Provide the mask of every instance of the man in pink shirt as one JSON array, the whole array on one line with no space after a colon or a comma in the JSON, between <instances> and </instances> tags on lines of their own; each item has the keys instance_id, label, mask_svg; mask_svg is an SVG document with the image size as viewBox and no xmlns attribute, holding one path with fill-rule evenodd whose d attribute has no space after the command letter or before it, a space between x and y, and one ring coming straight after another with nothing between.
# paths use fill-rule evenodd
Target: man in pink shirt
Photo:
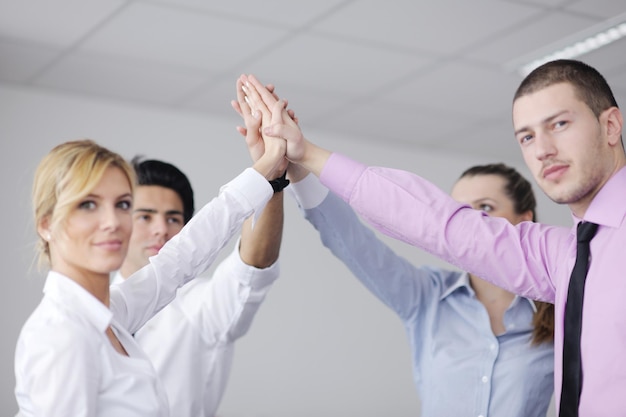
<instances>
[{"instance_id":1,"label":"man in pink shirt","mask_svg":"<svg viewBox=\"0 0 626 417\"><path fill-rule=\"evenodd\" d=\"M626 239L626 157L622 140L623 117L607 82L595 69L579 61L560 60L544 64L526 77L516 92L513 103L513 120L515 135L526 163L539 186L553 201L570 206L575 226L571 229L526 222L514 226L502 219L490 217L456 202L437 187L416 175L404 171L363 165L344 156L318 147L305 139L297 125L284 113L284 103L276 101L253 76L245 77L248 98L254 107L271 114L271 122L263 127L262 134L287 139L287 159L319 176L322 183L349 203L361 217L381 232L420 248L515 293L534 299L555 303L555 397L561 416L626 416ZM597 223L599 227L590 244L590 258L582 307L582 328L579 345L583 378L580 395L572 407L560 406L562 383L569 383L570 378L563 378L564 372L571 372L569 363L563 366L564 322L570 279L577 253L576 226L582 222Z\"/></svg>"}]
</instances>

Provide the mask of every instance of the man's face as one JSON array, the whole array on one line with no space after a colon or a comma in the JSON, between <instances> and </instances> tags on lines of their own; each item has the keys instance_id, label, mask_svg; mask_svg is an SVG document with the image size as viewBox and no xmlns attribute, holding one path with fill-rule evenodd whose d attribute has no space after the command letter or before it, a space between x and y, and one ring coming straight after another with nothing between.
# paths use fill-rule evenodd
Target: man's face
<instances>
[{"instance_id":1,"label":"man's face","mask_svg":"<svg viewBox=\"0 0 626 417\"><path fill-rule=\"evenodd\" d=\"M569 205L576 214L584 213L594 196L610 176L610 171L613 167L611 153L602 124L604 115L598 120L589 107L576 96L574 89L569 83L559 83L517 99L513 106L513 122L517 140L520 145L525 161L539 186L555 202Z\"/></svg>"},{"instance_id":2,"label":"man's face","mask_svg":"<svg viewBox=\"0 0 626 417\"><path fill-rule=\"evenodd\" d=\"M171 189L159 186L137 186L134 193L133 214L133 228L128 252L123 269L126 276L146 265L149 257L156 255L166 242L178 233L184 225L183 204L178 194Z\"/></svg>"}]
</instances>

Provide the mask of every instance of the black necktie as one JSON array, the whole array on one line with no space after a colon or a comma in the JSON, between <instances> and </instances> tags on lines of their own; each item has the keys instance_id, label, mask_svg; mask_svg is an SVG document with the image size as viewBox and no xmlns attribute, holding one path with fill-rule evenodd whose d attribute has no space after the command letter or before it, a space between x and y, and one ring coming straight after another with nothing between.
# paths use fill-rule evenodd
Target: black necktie
<instances>
[{"instance_id":1,"label":"black necktie","mask_svg":"<svg viewBox=\"0 0 626 417\"><path fill-rule=\"evenodd\" d=\"M579 400L582 387L582 369L581 364L580 341L582 322L582 311L585 281L588 269L590 252L589 243L597 231L598 225L593 223L585 222L579 222L577 230L577 254L575 263L570 279L565 310L564 327L563 362L562 388L560 402L559 417L578 417Z\"/></svg>"}]
</instances>

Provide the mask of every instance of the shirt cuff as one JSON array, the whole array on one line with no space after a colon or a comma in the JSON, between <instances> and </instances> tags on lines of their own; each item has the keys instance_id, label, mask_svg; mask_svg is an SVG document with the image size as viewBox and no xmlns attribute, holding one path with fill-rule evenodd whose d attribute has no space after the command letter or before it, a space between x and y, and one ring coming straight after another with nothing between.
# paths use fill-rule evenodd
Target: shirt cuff
<instances>
[{"instance_id":1,"label":"shirt cuff","mask_svg":"<svg viewBox=\"0 0 626 417\"><path fill-rule=\"evenodd\" d=\"M253 209L254 214L254 221L258 218L267 203L273 195L273 190L266 178L252 168L246 168L242 173L220 188L220 193L227 188L240 203L244 207Z\"/></svg>"},{"instance_id":2,"label":"shirt cuff","mask_svg":"<svg viewBox=\"0 0 626 417\"><path fill-rule=\"evenodd\" d=\"M278 277L280 273L279 259L270 266L266 268L259 268L246 264L241 258L239 250L240 242L240 237L235 244L235 248L229 257L230 266L235 276L240 277L239 280L242 285L250 287L254 289L262 289L271 285Z\"/></svg>"},{"instance_id":3,"label":"shirt cuff","mask_svg":"<svg viewBox=\"0 0 626 417\"><path fill-rule=\"evenodd\" d=\"M329 189L322 185L318 178L314 174L310 173L303 179L296 183L291 183L291 186L286 189L286 192L292 195L298 204L303 209L311 209L319 206L329 193Z\"/></svg>"},{"instance_id":4,"label":"shirt cuff","mask_svg":"<svg viewBox=\"0 0 626 417\"><path fill-rule=\"evenodd\" d=\"M367 166L338 153L332 153L326 163L320 175L320 180L322 184L326 186L345 201L349 202L351 196L356 184L363 173L367 168Z\"/></svg>"}]
</instances>

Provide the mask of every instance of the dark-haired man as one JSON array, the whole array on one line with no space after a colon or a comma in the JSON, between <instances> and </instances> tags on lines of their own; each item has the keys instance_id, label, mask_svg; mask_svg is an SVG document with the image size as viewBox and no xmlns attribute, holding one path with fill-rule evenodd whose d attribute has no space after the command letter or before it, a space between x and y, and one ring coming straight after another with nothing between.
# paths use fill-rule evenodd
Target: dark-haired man
<instances>
[{"instance_id":1,"label":"dark-haired man","mask_svg":"<svg viewBox=\"0 0 626 417\"><path fill-rule=\"evenodd\" d=\"M252 227L250 218L244 223L240 240L233 251L217 268L212 277L198 277L179 291L176 299L160 312L134 335L151 360L167 391L171 417L213 417L225 390L233 358L235 340L245 334L272 284L279 274L278 259L283 227L283 193L276 192ZM191 218L194 210L193 190L185 174L171 164L156 160L141 160L136 157L133 161L138 180L133 203L133 228L127 256L120 270L114 278L114 283L121 281L148 263L150 257L158 253L165 243L176 235Z\"/></svg>"},{"instance_id":2,"label":"dark-haired man","mask_svg":"<svg viewBox=\"0 0 626 417\"><path fill-rule=\"evenodd\" d=\"M260 91L265 107L272 107L271 121L261 131L267 136L282 137L288 141L286 157L319 176L322 183L346 201L377 230L427 251L514 293L555 304L555 392L560 416L626 416L626 359L626 311L624 300L626 290L624 249L626 244L626 156L623 140L623 115L605 78L593 67L576 60L557 60L544 64L531 72L522 82L515 93L512 112L515 135L526 164L540 187L554 202L568 205L576 226L571 229L528 222L513 226L505 220L485 216L455 201L423 178L405 171L367 166L337 153L333 153L307 141L296 124L283 114L284 106L253 77L245 77L241 82L250 83L248 99L256 107Z\"/></svg>"}]
</instances>

